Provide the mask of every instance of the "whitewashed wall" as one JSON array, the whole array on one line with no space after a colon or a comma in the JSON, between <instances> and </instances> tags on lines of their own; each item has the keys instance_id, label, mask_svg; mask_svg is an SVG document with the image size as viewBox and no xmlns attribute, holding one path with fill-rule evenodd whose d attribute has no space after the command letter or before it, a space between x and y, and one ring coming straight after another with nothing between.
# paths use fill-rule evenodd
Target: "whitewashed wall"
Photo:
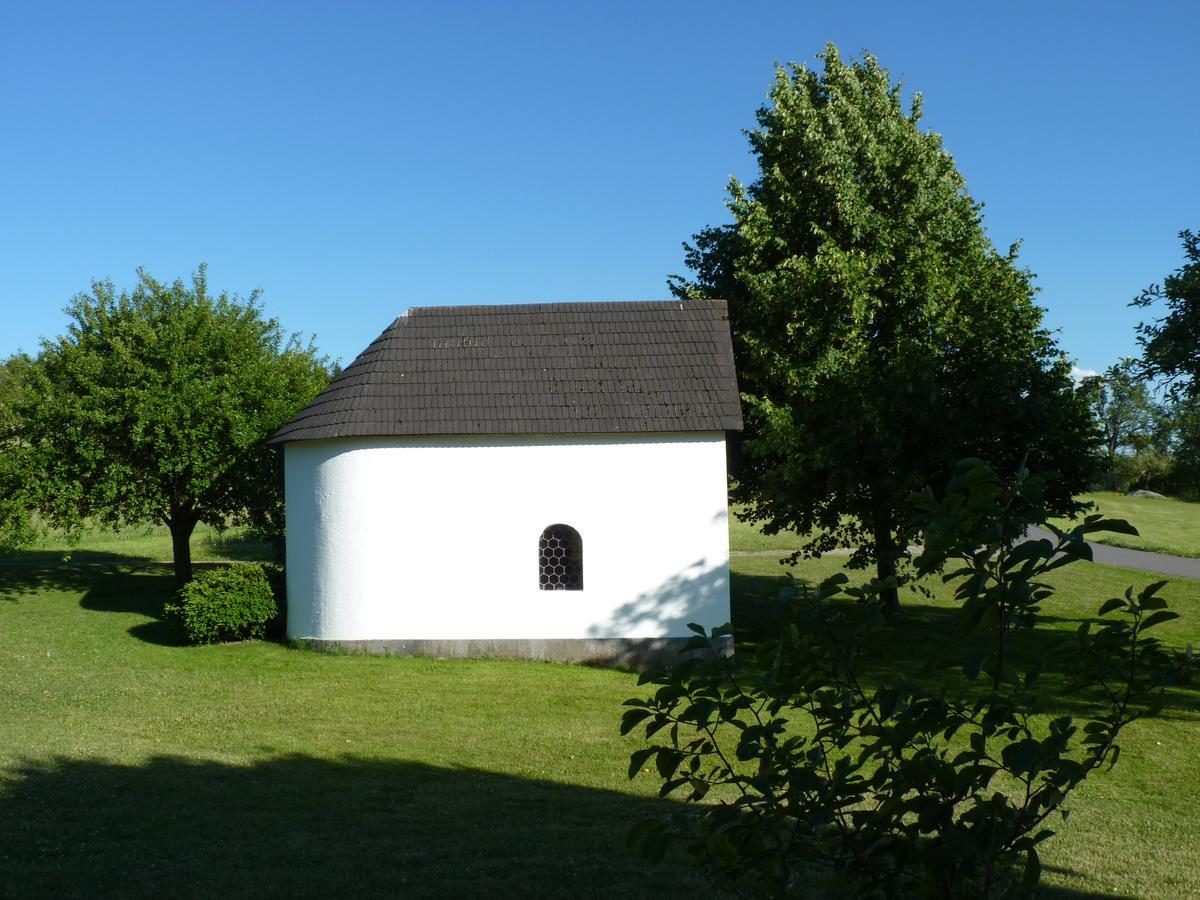
<instances>
[{"instance_id":1,"label":"whitewashed wall","mask_svg":"<svg viewBox=\"0 0 1200 900\"><path fill-rule=\"evenodd\" d=\"M288 443L286 449L288 631L291 637L326 640L555 639L686 636L689 620L713 627L729 620L728 542L724 435L715 433L502 438L362 438ZM560 522L574 527L583 538L583 591L541 591L538 586L538 541L544 527Z\"/></svg>"}]
</instances>

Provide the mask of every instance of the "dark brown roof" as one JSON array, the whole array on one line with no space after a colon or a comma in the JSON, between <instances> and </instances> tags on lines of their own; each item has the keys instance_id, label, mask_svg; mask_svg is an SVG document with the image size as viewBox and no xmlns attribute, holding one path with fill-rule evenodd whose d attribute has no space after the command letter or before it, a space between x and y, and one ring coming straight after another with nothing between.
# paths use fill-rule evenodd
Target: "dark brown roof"
<instances>
[{"instance_id":1,"label":"dark brown roof","mask_svg":"<svg viewBox=\"0 0 1200 900\"><path fill-rule=\"evenodd\" d=\"M272 443L357 436L662 432L738 430L742 424L725 301L679 301L558 303L546 304L414 308L396 320L308 406L272 437Z\"/></svg>"}]
</instances>

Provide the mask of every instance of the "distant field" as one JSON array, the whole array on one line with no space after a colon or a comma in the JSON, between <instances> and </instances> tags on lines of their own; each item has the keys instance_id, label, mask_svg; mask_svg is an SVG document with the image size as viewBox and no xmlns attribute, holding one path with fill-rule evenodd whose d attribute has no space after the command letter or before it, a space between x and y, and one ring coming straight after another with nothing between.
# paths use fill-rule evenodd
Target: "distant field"
<instances>
[{"instance_id":1,"label":"distant field","mask_svg":"<svg viewBox=\"0 0 1200 900\"><path fill-rule=\"evenodd\" d=\"M1140 537L1099 532L1091 536L1091 540L1109 545L1196 558L1200 558L1200 503L1170 499L1164 500L1130 497L1117 493L1098 492L1081 495L1081 499L1097 503L1105 516L1129 520L1139 529ZM783 532L776 535L764 535L755 524L738 521L736 514L741 508L737 507L730 510L730 546L733 551L791 551L801 547L805 539L793 532ZM1056 520L1056 524L1066 528L1071 524L1065 520Z\"/></svg>"},{"instance_id":2,"label":"distant field","mask_svg":"<svg viewBox=\"0 0 1200 900\"><path fill-rule=\"evenodd\" d=\"M172 557L171 537L166 527L162 525L128 529L118 532L106 528L86 532L74 546L57 533L45 535L23 553L0 554L0 559L30 559L29 553L45 555L73 555L83 559L98 559L110 554L141 560L170 561ZM272 547L246 528L230 528L220 532L208 525L201 524L196 527L191 543L193 561L200 562L240 559L266 561L274 558Z\"/></svg>"},{"instance_id":3,"label":"distant field","mask_svg":"<svg viewBox=\"0 0 1200 900\"><path fill-rule=\"evenodd\" d=\"M1170 555L1200 558L1200 503L1169 499L1160 500L1151 498L1128 497L1119 493L1098 492L1081 495L1083 499L1096 503L1105 516L1129 520L1141 533L1136 537L1120 534L1096 533L1089 538L1094 541L1120 547L1164 553ZM1064 527L1070 523L1061 520L1056 523Z\"/></svg>"}]
</instances>

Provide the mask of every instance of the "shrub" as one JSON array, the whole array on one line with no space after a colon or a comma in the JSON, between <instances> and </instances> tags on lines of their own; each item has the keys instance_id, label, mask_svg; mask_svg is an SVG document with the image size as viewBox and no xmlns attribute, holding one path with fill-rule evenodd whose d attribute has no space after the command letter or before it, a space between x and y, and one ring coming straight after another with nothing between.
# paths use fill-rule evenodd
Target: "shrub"
<instances>
[{"instance_id":1,"label":"shrub","mask_svg":"<svg viewBox=\"0 0 1200 900\"><path fill-rule=\"evenodd\" d=\"M673 843L682 844L718 888L742 896L808 895L824 872L834 893L858 897L994 897L1032 894L1041 876L1038 846L1053 834L1053 816L1084 778L1119 759L1121 731L1138 717L1153 715L1165 686L1187 680L1195 667L1191 652L1177 655L1147 632L1175 615L1158 595L1162 583L1103 602L1096 617L1065 638L1056 662L1069 668L1068 692L1087 691L1100 713L1080 724L1067 714L1045 721L1041 674L1045 661L1025 646L1053 592L1043 576L1091 553L1084 535L1097 530L1133 531L1126 523L1090 516L1070 533L1051 528L1055 540L1023 540L1028 523L1046 520L1041 480L1023 473L1007 484L980 462L964 464L944 501L927 494L913 500L927 522L916 571L931 575L952 563L965 649L951 673L928 671L924 687L904 677L873 685L866 666L881 642L896 639L880 604L881 583L852 588L840 574L814 590L793 579L783 590L784 623L777 639L739 652L733 660L712 653L642 677L656 689L651 696L628 699L622 732L644 725L647 745L631 755L630 778L654 764L663 797L680 791L689 802L709 798L694 814L641 823L630 832L630 842L656 859ZM692 625L697 634L685 650L711 649L728 626L710 635Z\"/></svg>"},{"instance_id":2,"label":"shrub","mask_svg":"<svg viewBox=\"0 0 1200 900\"><path fill-rule=\"evenodd\" d=\"M205 571L179 590L176 601L167 605L165 611L168 617L181 625L190 641L201 644L263 637L269 624L279 616L279 606L266 571L259 564L241 564Z\"/></svg>"}]
</instances>

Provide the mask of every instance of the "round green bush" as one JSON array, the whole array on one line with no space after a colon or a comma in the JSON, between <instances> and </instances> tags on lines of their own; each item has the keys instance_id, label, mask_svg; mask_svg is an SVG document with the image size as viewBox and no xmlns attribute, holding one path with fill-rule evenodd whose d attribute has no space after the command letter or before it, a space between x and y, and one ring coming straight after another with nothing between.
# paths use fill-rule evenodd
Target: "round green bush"
<instances>
[{"instance_id":1,"label":"round green bush","mask_svg":"<svg viewBox=\"0 0 1200 900\"><path fill-rule=\"evenodd\" d=\"M259 564L241 564L203 572L180 590L175 601L165 607L166 616L180 624L190 641L203 644L263 637L270 622L279 615L279 607L266 572Z\"/></svg>"}]
</instances>

